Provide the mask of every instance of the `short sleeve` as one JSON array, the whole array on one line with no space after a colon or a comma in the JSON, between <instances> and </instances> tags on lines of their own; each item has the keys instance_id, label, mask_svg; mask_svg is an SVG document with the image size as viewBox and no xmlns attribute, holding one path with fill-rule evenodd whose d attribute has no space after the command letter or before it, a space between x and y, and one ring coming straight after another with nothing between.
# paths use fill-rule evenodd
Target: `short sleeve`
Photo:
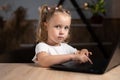
<instances>
[{"instance_id":1,"label":"short sleeve","mask_svg":"<svg viewBox=\"0 0 120 80\"><path fill-rule=\"evenodd\" d=\"M42 51L43 51L47 52L47 48L48 46L44 43L38 43L35 48L35 53L37 54Z\"/></svg>"},{"instance_id":2,"label":"short sleeve","mask_svg":"<svg viewBox=\"0 0 120 80\"><path fill-rule=\"evenodd\" d=\"M42 43L38 43L35 48L35 55L32 60L33 62L37 63L37 54L43 51L45 52L49 51L47 50L48 48L46 47L48 47L45 43L41 42Z\"/></svg>"}]
</instances>

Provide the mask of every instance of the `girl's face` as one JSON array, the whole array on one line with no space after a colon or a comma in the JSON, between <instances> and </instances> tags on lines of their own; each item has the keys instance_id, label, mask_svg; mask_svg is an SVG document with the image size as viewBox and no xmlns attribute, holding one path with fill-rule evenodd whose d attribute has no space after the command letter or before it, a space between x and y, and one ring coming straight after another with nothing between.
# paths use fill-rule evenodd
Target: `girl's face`
<instances>
[{"instance_id":1,"label":"girl's face","mask_svg":"<svg viewBox=\"0 0 120 80\"><path fill-rule=\"evenodd\" d=\"M68 36L69 31L71 22L71 17L67 15L69 14L61 13L55 13L50 20L46 23L47 27L48 36L47 43L51 45L55 45L53 46L58 45L60 45L61 42L64 42L64 39L65 41Z\"/></svg>"}]
</instances>

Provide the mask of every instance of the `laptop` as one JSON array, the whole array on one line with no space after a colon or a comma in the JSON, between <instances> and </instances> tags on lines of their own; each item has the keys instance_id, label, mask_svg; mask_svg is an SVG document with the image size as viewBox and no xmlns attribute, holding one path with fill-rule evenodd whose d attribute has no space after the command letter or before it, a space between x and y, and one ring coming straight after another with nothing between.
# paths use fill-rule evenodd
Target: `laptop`
<instances>
[{"instance_id":1,"label":"laptop","mask_svg":"<svg viewBox=\"0 0 120 80\"><path fill-rule=\"evenodd\" d=\"M93 51L93 55L91 56L90 57L90 58L93 62L93 64L88 63L90 62L79 64L81 63L78 63L74 61L69 61L64 63L58 64L54 64L56 65L51 66L51 69L60 70L66 71L77 72L89 73L98 74L102 74L112 69L120 64L120 58L119 60L120 56L120 38L114 38L116 39L110 42L112 43L107 43L106 42L107 46L104 46L104 48L106 51L106 53L103 53L99 51L97 51L97 53Z\"/></svg>"}]
</instances>

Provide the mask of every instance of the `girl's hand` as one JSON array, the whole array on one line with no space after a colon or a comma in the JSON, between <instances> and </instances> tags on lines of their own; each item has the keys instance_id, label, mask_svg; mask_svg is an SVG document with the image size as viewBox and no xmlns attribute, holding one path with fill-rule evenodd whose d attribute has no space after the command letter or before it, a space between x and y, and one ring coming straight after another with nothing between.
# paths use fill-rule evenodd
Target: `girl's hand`
<instances>
[{"instance_id":1,"label":"girl's hand","mask_svg":"<svg viewBox=\"0 0 120 80\"><path fill-rule=\"evenodd\" d=\"M90 52L86 49L83 49L77 53L82 54L83 54L89 57L89 55L92 55L92 52Z\"/></svg>"},{"instance_id":2,"label":"girl's hand","mask_svg":"<svg viewBox=\"0 0 120 80\"><path fill-rule=\"evenodd\" d=\"M93 63L89 57L89 55L93 55L92 54L90 51L89 53L87 49L83 49L80 51L78 51L74 54L76 55L76 59L74 60L81 62L79 63L84 63L89 61L92 65Z\"/></svg>"}]
</instances>

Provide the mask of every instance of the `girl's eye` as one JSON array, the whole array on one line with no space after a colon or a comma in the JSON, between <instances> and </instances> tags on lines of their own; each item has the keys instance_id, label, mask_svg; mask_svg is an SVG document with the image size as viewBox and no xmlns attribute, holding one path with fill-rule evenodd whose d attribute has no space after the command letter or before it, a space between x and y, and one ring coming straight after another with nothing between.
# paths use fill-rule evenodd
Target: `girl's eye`
<instances>
[{"instance_id":1,"label":"girl's eye","mask_svg":"<svg viewBox=\"0 0 120 80\"><path fill-rule=\"evenodd\" d=\"M62 27L61 25L56 25L55 28L60 29L62 29ZM68 26L63 27L65 30L69 30L71 28Z\"/></svg>"},{"instance_id":2,"label":"girl's eye","mask_svg":"<svg viewBox=\"0 0 120 80\"><path fill-rule=\"evenodd\" d=\"M70 28L71 27L65 26L65 30L69 30Z\"/></svg>"},{"instance_id":3,"label":"girl's eye","mask_svg":"<svg viewBox=\"0 0 120 80\"><path fill-rule=\"evenodd\" d=\"M60 29L62 27L60 25L56 25L55 28Z\"/></svg>"}]
</instances>

